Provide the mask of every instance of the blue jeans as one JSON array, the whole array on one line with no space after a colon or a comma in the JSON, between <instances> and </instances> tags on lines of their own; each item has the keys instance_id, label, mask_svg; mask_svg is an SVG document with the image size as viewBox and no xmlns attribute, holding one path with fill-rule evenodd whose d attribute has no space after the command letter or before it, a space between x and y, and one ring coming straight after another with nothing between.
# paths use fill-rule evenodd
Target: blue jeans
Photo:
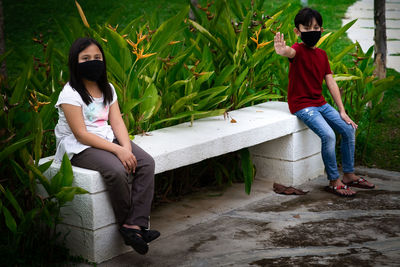
<instances>
[{"instance_id":1,"label":"blue jeans","mask_svg":"<svg viewBox=\"0 0 400 267\"><path fill-rule=\"evenodd\" d=\"M342 135L341 148L343 171L345 173L354 173L355 130L351 125L346 123L341 117L337 110L335 110L330 104L326 104L319 107L311 107L305 108L296 112L295 115L300 119L314 132L321 138L321 153L327 175L329 180L334 180L338 179L340 175L337 166L335 149L336 143L336 138L334 130Z\"/></svg>"}]
</instances>

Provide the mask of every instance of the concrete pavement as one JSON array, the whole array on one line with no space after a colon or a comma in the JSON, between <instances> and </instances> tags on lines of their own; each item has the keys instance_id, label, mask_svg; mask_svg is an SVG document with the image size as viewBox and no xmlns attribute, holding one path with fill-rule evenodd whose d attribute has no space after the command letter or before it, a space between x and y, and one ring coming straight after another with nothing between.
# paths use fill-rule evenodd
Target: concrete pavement
<instances>
[{"instance_id":1,"label":"concrete pavement","mask_svg":"<svg viewBox=\"0 0 400 267\"><path fill-rule=\"evenodd\" d=\"M366 168L358 168L357 173L366 174L369 180L378 186L373 190L357 189L357 196L353 198L344 198L328 193L323 190L328 181L322 176L299 187L309 192L305 196L292 196L280 195L273 192L271 183L259 180L255 181L252 194L248 196L244 194L243 184L235 184L224 192L203 192L186 197L179 202L166 204L157 208L152 214L152 228L161 230L162 236L151 244L149 253L144 256L131 252L98 265L102 267L107 266L276 266L342 265L349 266L399 266L400 256L400 173Z\"/></svg>"}]
</instances>

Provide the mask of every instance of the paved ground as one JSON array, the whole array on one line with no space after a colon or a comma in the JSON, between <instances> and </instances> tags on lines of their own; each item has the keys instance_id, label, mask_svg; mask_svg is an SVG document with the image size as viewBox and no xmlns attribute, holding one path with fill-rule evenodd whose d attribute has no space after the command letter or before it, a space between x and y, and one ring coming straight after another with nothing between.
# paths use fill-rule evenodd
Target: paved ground
<instances>
[{"instance_id":1,"label":"paved ground","mask_svg":"<svg viewBox=\"0 0 400 267\"><path fill-rule=\"evenodd\" d=\"M349 38L353 41L358 41L364 52L366 52L370 47L374 45L374 0L361 0L350 6L346 13L345 18L342 22L342 26L357 18L358 20L347 32ZM386 16L387 38L387 47L388 51L387 58L387 67L395 69L398 72L400 72L400 0L386 0Z\"/></svg>"},{"instance_id":2,"label":"paved ground","mask_svg":"<svg viewBox=\"0 0 400 267\"><path fill-rule=\"evenodd\" d=\"M243 193L244 189L242 184L236 184L220 195L216 191L193 195L179 202L166 205L158 208L153 212L152 223L154 228L162 231L162 236L151 244L149 253L144 256L131 252L103 263L98 266L285 266L336 265L353 266L400 266L400 173L371 169L358 168L357 172L367 174L369 180L377 184L377 188L373 190L359 190L356 198L343 198L327 193L323 189L326 184L326 178L322 176L299 187L310 192L305 196L291 196L279 195L273 192L271 183L256 180L253 195L247 196Z\"/></svg>"}]
</instances>

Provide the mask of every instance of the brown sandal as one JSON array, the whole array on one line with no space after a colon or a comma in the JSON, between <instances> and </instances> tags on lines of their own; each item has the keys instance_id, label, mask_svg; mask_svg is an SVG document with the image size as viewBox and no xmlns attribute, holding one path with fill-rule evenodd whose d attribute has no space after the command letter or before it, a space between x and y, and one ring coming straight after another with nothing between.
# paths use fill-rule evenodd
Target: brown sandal
<instances>
[{"instance_id":1,"label":"brown sandal","mask_svg":"<svg viewBox=\"0 0 400 267\"><path fill-rule=\"evenodd\" d=\"M365 178L361 177L356 181L352 181L348 182L347 183L342 180L343 183L348 186L361 188L366 189L371 189L375 188L375 185L371 183L368 182ZM372 185L369 185L370 184Z\"/></svg>"},{"instance_id":2,"label":"brown sandal","mask_svg":"<svg viewBox=\"0 0 400 267\"><path fill-rule=\"evenodd\" d=\"M325 189L326 191L337 195L343 197L353 197L357 194L355 192L351 194L345 194L339 191L340 190L344 190L348 191L351 189L346 185L342 185L340 186L326 186Z\"/></svg>"}]
</instances>

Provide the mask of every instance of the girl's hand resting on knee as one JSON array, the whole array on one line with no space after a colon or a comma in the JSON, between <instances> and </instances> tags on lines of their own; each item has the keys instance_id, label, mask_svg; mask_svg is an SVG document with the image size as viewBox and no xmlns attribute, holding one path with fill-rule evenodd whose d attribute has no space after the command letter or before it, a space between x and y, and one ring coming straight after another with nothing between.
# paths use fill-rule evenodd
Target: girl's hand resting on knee
<instances>
[{"instance_id":1,"label":"girl's hand resting on knee","mask_svg":"<svg viewBox=\"0 0 400 267\"><path fill-rule=\"evenodd\" d=\"M116 155L120 160L127 171L129 173L134 173L137 165L137 161L136 158L131 151L121 146L120 146L118 150L116 151Z\"/></svg>"}]
</instances>

